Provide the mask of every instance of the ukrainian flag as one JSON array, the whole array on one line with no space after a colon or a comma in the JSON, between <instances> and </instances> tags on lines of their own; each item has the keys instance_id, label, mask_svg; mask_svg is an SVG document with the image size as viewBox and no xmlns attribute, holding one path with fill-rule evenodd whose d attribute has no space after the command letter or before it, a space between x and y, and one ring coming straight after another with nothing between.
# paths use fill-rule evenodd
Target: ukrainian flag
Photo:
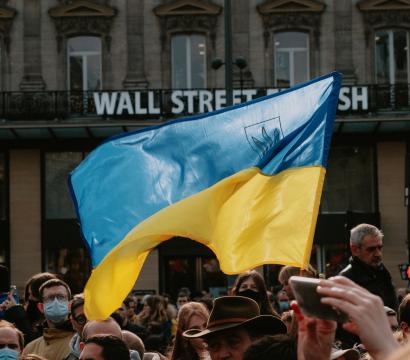
<instances>
[{"instance_id":1,"label":"ukrainian flag","mask_svg":"<svg viewBox=\"0 0 410 360\"><path fill-rule=\"evenodd\" d=\"M218 258L222 271L228 274L239 273L262 264L285 264L304 268L308 265L313 239L341 81L340 73L332 73L279 93L215 112L172 122L111 138L93 151L70 175L69 184L75 204L83 235L90 252L94 269L85 289L85 309L88 319L105 319L118 307L132 288L149 252L161 243L175 236L187 237L208 246Z\"/></svg>"}]
</instances>

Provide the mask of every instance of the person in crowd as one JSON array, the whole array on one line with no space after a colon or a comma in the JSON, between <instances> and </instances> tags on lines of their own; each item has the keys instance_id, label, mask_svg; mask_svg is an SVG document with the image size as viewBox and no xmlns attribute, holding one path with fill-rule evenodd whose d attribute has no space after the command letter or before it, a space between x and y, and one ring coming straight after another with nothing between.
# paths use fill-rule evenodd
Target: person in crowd
<instances>
[{"instance_id":1,"label":"person in crowd","mask_svg":"<svg viewBox=\"0 0 410 360\"><path fill-rule=\"evenodd\" d=\"M10 293L14 290L9 291L7 298L3 303L4 319L16 325L19 330L23 332L25 339L25 344L41 336L43 330L44 316L38 309L37 305L39 301L39 294L38 292L41 285L48 280L57 277L50 273L39 273L32 276L26 285L25 291L24 302L25 303L24 307L19 303L18 298L15 293Z\"/></svg>"},{"instance_id":2,"label":"person in crowd","mask_svg":"<svg viewBox=\"0 0 410 360\"><path fill-rule=\"evenodd\" d=\"M317 273L313 267L310 264L308 270L302 270L299 268L291 266L283 266L280 271L278 275L278 281L282 286L282 290L285 291L288 297L289 301L296 299L289 284L289 280L291 276L301 276L313 278L317 277Z\"/></svg>"},{"instance_id":3,"label":"person in crowd","mask_svg":"<svg viewBox=\"0 0 410 360\"><path fill-rule=\"evenodd\" d=\"M279 317L278 313L274 309L269 301L265 282L262 276L256 270L252 270L239 274L231 291L232 295L248 297L256 301L260 308L260 313L263 315L273 315Z\"/></svg>"},{"instance_id":4,"label":"person in crowd","mask_svg":"<svg viewBox=\"0 0 410 360\"><path fill-rule=\"evenodd\" d=\"M80 356L80 360L130 360L130 354L128 349L124 341L119 338L115 336L109 335L100 335L89 338L86 341Z\"/></svg>"},{"instance_id":5,"label":"person in crowd","mask_svg":"<svg viewBox=\"0 0 410 360\"><path fill-rule=\"evenodd\" d=\"M134 323L137 321L137 316L135 312L137 305L136 301L133 297L129 296L124 300L123 305L125 306L125 310L126 310L124 315L126 316L129 322Z\"/></svg>"},{"instance_id":6,"label":"person in crowd","mask_svg":"<svg viewBox=\"0 0 410 360\"><path fill-rule=\"evenodd\" d=\"M83 342L92 337L98 335L110 335L115 336L122 339L122 331L118 323L111 317L110 317L105 320L101 321L97 321L93 320L86 323L83 329L82 338Z\"/></svg>"},{"instance_id":7,"label":"person in crowd","mask_svg":"<svg viewBox=\"0 0 410 360\"><path fill-rule=\"evenodd\" d=\"M235 360L242 359L245 352L254 341L265 335L286 334L286 326L281 320L274 316L270 315L260 315L260 309L257 303L253 300L249 298L240 296L225 296L216 299L205 329L192 329L184 332L183 336L190 339L202 338L206 344L212 360L229 359Z\"/></svg>"},{"instance_id":8,"label":"person in crowd","mask_svg":"<svg viewBox=\"0 0 410 360\"><path fill-rule=\"evenodd\" d=\"M23 355L34 353L38 355L43 356L49 360L61 360L68 356L70 352L69 344L73 335L73 330L70 321L68 320L69 310L69 302L71 298L71 291L67 284L61 280L57 279L50 279L43 284L39 290L39 295L41 300L38 305L39 309L44 315L46 319L46 326L43 330L43 336L30 342L23 350Z\"/></svg>"},{"instance_id":9,"label":"person in crowd","mask_svg":"<svg viewBox=\"0 0 410 360\"><path fill-rule=\"evenodd\" d=\"M390 274L382 262L383 234L377 227L367 224L361 224L350 230L350 247L352 255L349 261L349 265L338 274L348 278L382 299L384 304L396 311L398 307L398 303L396 294Z\"/></svg>"},{"instance_id":10,"label":"person in crowd","mask_svg":"<svg viewBox=\"0 0 410 360\"><path fill-rule=\"evenodd\" d=\"M24 297L24 302L28 320L30 324L30 331L27 333L22 330L25 335L25 342L28 343L33 340L41 336L43 332L44 314L38 309L38 305L41 299L40 298L39 290L42 285L47 281L51 279L57 279L56 275L48 272L43 272L41 273L37 273L30 277L25 286Z\"/></svg>"},{"instance_id":11,"label":"person in crowd","mask_svg":"<svg viewBox=\"0 0 410 360\"><path fill-rule=\"evenodd\" d=\"M407 343L409 339L410 335L410 294L407 294L400 303L398 311L399 334L397 338L400 343Z\"/></svg>"},{"instance_id":12,"label":"person in crowd","mask_svg":"<svg viewBox=\"0 0 410 360\"><path fill-rule=\"evenodd\" d=\"M258 340L250 346L243 356L243 360L257 360L270 359L293 360L297 360L297 354L296 341L289 336L281 334L283 335L265 336Z\"/></svg>"},{"instance_id":13,"label":"person in crowd","mask_svg":"<svg viewBox=\"0 0 410 360\"><path fill-rule=\"evenodd\" d=\"M397 313L392 309L386 306L384 306L385 311L390 325L390 327L393 333L399 330L399 326L397 317Z\"/></svg>"},{"instance_id":14,"label":"person in crowd","mask_svg":"<svg viewBox=\"0 0 410 360\"><path fill-rule=\"evenodd\" d=\"M8 360L18 359L24 346L24 338L22 332L11 323L5 320L0 320L0 359L10 359Z\"/></svg>"},{"instance_id":15,"label":"person in crowd","mask_svg":"<svg viewBox=\"0 0 410 360\"><path fill-rule=\"evenodd\" d=\"M188 293L184 292L179 292L177 297L176 306L177 311L185 304L189 302L190 300Z\"/></svg>"},{"instance_id":16,"label":"person in crowd","mask_svg":"<svg viewBox=\"0 0 410 360\"><path fill-rule=\"evenodd\" d=\"M399 344L394 338L386 314L383 303L380 297L371 293L346 277L339 276L326 280L321 280L317 291L321 296L321 302L347 314L350 321L343 324L343 328L358 335L373 360L385 360L399 348ZM329 360L336 330L336 322L308 317L302 314L296 303L292 305L298 320L298 360Z\"/></svg>"},{"instance_id":17,"label":"person in crowd","mask_svg":"<svg viewBox=\"0 0 410 360\"><path fill-rule=\"evenodd\" d=\"M288 311L290 308L290 304L289 297L286 291L282 290L279 290L276 296L278 311L281 315L284 312Z\"/></svg>"},{"instance_id":18,"label":"person in crowd","mask_svg":"<svg viewBox=\"0 0 410 360\"><path fill-rule=\"evenodd\" d=\"M138 315L138 319L137 324L145 328L145 337L143 340L148 351L158 351L163 352L171 336L171 328L172 326L171 322L168 318L162 297L158 295L150 295L145 300L144 308Z\"/></svg>"},{"instance_id":19,"label":"person in crowd","mask_svg":"<svg viewBox=\"0 0 410 360\"><path fill-rule=\"evenodd\" d=\"M185 330L196 329L203 330L206 326L209 315L209 311L202 303L196 302L189 302L180 308L177 319L177 330L172 351L171 360L190 360L209 359L209 354L202 339L187 339L182 335Z\"/></svg>"},{"instance_id":20,"label":"person in crowd","mask_svg":"<svg viewBox=\"0 0 410 360\"><path fill-rule=\"evenodd\" d=\"M110 317L103 321L97 321L93 320L86 323L83 329L82 338L84 344L89 339L96 336L106 335L110 335L118 338L123 340L123 333L119 325L116 320ZM129 349L131 359L136 360L141 359L139 355L138 351L133 350Z\"/></svg>"},{"instance_id":21,"label":"person in crowd","mask_svg":"<svg viewBox=\"0 0 410 360\"><path fill-rule=\"evenodd\" d=\"M125 302L123 302L120 308L115 312L111 315L118 323L120 326L122 330L126 330L132 332L143 339L145 338L145 331L144 327L137 324L138 318L137 316L135 317L136 321L132 323L129 319L129 316L130 310L127 306Z\"/></svg>"},{"instance_id":22,"label":"person in crowd","mask_svg":"<svg viewBox=\"0 0 410 360\"><path fill-rule=\"evenodd\" d=\"M10 292L10 278L9 271L8 267L5 266L0 264L0 319L4 319L4 315L5 315L4 311L6 306L5 305L9 298Z\"/></svg>"},{"instance_id":23,"label":"person in crowd","mask_svg":"<svg viewBox=\"0 0 410 360\"><path fill-rule=\"evenodd\" d=\"M168 318L172 320L172 319L176 319L177 315L177 309L175 305L171 303L170 299L170 295L166 293L165 293L162 295L165 303L165 307L167 314Z\"/></svg>"},{"instance_id":24,"label":"person in crowd","mask_svg":"<svg viewBox=\"0 0 410 360\"><path fill-rule=\"evenodd\" d=\"M82 335L83 329L87 321L84 311L84 299L83 294L79 294L74 296L73 300L71 301L70 312L70 320L73 328L76 332L72 338L69 345L70 347L70 354L64 360L78 360L81 352L80 348L80 344L82 341Z\"/></svg>"},{"instance_id":25,"label":"person in crowd","mask_svg":"<svg viewBox=\"0 0 410 360\"><path fill-rule=\"evenodd\" d=\"M131 332L126 330L122 330L122 338L123 340L126 344L130 351L132 350L137 352L139 356L140 359L144 359L143 358L145 351L145 347L143 342L141 338L135 334Z\"/></svg>"}]
</instances>

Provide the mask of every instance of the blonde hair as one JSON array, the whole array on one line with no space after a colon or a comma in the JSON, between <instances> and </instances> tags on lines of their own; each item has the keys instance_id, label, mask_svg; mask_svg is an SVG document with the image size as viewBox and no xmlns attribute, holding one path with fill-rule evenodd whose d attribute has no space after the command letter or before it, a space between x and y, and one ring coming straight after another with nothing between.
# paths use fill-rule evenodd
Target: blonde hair
<instances>
[{"instance_id":1,"label":"blonde hair","mask_svg":"<svg viewBox=\"0 0 410 360\"><path fill-rule=\"evenodd\" d=\"M191 318L195 315L199 316L203 318L205 323L209 317L209 312L205 305L201 303L197 302L188 302L181 307L178 313L177 324L177 330L176 335L174 340L174 344L171 357L170 358L171 360L180 359L197 359L199 358L194 349L190 343L188 339L184 338L182 334L185 330L189 330L188 326Z\"/></svg>"}]
</instances>

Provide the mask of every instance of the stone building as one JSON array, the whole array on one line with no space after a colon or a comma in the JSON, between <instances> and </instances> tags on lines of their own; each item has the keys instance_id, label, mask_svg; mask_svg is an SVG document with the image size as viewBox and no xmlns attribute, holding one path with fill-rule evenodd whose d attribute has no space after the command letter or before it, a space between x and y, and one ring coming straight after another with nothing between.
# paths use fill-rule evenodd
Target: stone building
<instances>
[{"instance_id":1,"label":"stone building","mask_svg":"<svg viewBox=\"0 0 410 360\"><path fill-rule=\"evenodd\" d=\"M44 270L60 272L77 291L88 276L89 264L66 185L67 175L92 149L108 136L164 122L175 117L216 109L225 105L224 66L216 69L217 59L224 59L224 0L0 0L0 262L10 265L13 282L21 288L32 273ZM233 0L232 7L234 101L238 102L266 94L335 70L345 74L316 235L312 262L330 274L336 272L348 256L348 229L360 222L370 222L381 226L385 234L385 262L394 277L396 285L403 286L397 265L408 262L408 207L410 108L410 1L403 0ZM144 290L167 291L174 295L178 287L184 285L218 291L227 286L227 279L219 272L218 263L210 251L187 239L172 239L150 254L136 288ZM263 270L271 283L274 279L275 267L268 266Z\"/></svg>"}]
</instances>

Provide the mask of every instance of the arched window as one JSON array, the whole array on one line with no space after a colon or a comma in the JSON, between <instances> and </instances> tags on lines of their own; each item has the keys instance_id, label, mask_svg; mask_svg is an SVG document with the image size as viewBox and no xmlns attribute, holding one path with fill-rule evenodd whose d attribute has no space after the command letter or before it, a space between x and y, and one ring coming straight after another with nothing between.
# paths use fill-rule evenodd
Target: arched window
<instances>
[{"instance_id":1,"label":"arched window","mask_svg":"<svg viewBox=\"0 0 410 360\"><path fill-rule=\"evenodd\" d=\"M376 82L379 84L383 84L410 83L409 56L409 31L401 29L390 29L388 30L380 30L375 32L375 72Z\"/></svg>"},{"instance_id":2,"label":"arched window","mask_svg":"<svg viewBox=\"0 0 410 360\"><path fill-rule=\"evenodd\" d=\"M69 38L67 42L68 70L68 88L71 90L83 91L96 90L100 90L102 86L101 55L101 40L99 37L85 36Z\"/></svg>"},{"instance_id":3,"label":"arched window","mask_svg":"<svg viewBox=\"0 0 410 360\"><path fill-rule=\"evenodd\" d=\"M174 35L171 40L172 68L172 87L181 89L200 88L206 88L206 39L204 35L195 34L193 35Z\"/></svg>"},{"instance_id":4,"label":"arched window","mask_svg":"<svg viewBox=\"0 0 410 360\"><path fill-rule=\"evenodd\" d=\"M291 32L279 32L275 33L273 38L274 44L274 84L278 87L288 87L298 83L306 81L310 78L309 51L309 35L304 32L289 31Z\"/></svg>"}]
</instances>

